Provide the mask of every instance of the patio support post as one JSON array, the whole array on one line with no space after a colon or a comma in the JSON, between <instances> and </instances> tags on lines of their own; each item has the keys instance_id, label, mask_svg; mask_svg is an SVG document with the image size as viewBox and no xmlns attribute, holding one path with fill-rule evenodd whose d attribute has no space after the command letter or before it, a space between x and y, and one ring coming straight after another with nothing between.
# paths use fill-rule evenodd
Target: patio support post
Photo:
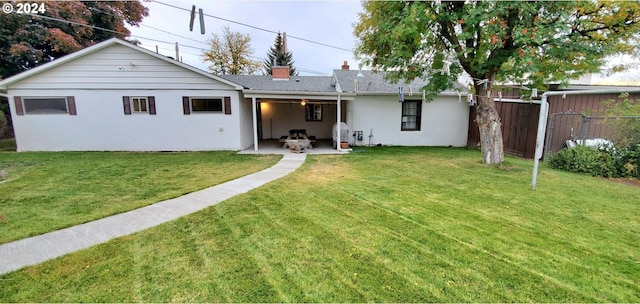
<instances>
[{"instance_id":1,"label":"patio support post","mask_svg":"<svg viewBox=\"0 0 640 304\"><path fill-rule=\"evenodd\" d=\"M252 97L252 111L253 129L253 133L254 151L258 152L258 136L257 115L257 104L256 97Z\"/></svg>"},{"instance_id":2,"label":"patio support post","mask_svg":"<svg viewBox=\"0 0 640 304\"><path fill-rule=\"evenodd\" d=\"M337 98L337 140L336 147L337 151L342 151L341 146L341 95L338 95Z\"/></svg>"}]
</instances>

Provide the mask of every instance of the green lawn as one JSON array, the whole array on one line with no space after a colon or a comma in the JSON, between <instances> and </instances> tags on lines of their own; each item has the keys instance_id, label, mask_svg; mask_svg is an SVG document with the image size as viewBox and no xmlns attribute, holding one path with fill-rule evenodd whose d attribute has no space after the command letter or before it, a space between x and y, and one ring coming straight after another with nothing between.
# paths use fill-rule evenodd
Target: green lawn
<instances>
[{"instance_id":1,"label":"green lawn","mask_svg":"<svg viewBox=\"0 0 640 304\"><path fill-rule=\"evenodd\" d=\"M199 212L160 226L20 271L0 276L0 302L618 302L640 302L640 189L591 177L552 170L542 165L537 190L530 190L532 161L511 158L501 168L479 164L480 154L477 150L442 148L361 148L345 156L310 155L302 168L282 179Z\"/></svg>"},{"instance_id":2,"label":"green lawn","mask_svg":"<svg viewBox=\"0 0 640 304\"><path fill-rule=\"evenodd\" d=\"M0 179L0 243L36 235L134 209L221 183L268 167L276 163L280 157L239 155L233 152L160 153L89 152L36 153L0 152L0 170L4 170L6 177Z\"/></svg>"}]
</instances>

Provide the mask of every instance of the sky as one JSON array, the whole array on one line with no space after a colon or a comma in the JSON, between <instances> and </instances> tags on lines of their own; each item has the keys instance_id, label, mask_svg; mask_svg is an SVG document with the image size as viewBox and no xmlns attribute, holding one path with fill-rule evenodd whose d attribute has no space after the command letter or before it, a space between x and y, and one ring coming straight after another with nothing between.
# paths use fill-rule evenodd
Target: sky
<instances>
[{"instance_id":1,"label":"sky","mask_svg":"<svg viewBox=\"0 0 640 304\"><path fill-rule=\"evenodd\" d=\"M149 10L149 16L145 18L139 27L129 27L132 37L142 42L142 47L155 51L157 45L159 53L168 56L175 57L175 42L179 43L179 52L182 62L204 70L208 70L208 63L202 63L202 52L208 49L206 42L215 34L221 35L225 26L229 27L231 31L250 35L254 59L262 61L266 58L269 48L273 46L278 32L287 33L287 49L293 53L294 65L301 75L331 75L333 69L339 69L344 61L348 61L352 69L357 69L358 65L352 51L355 47L356 40L353 34L353 26L357 21L361 6L357 0L307 1L243 1L193 0L189 1L177 0L142 1ZM205 14L217 17L204 17L206 34L200 34L199 19L196 15L193 31L189 31L190 12L192 5L196 5L196 12L201 8ZM308 42L300 39L310 40L317 43ZM178 8L190 10L185 11Z\"/></svg>"},{"instance_id":2,"label":"sky","mask_svg":"<svg viewBox=\"0 0 640 304\"><path fill-rule=\"evenodd\" d=\"M208 64L202 61L202 52L208 49L207 40L211 39L213 34L221 35L225 26L229 27L231 31L249 35L251 39L251 46L254 51L252 59L262 61L267 57L267 52L274 44L277 32L286 32L288 49L293 55L294 65L301 75L331 75L334 69L339 69L344 61L348 61L351 69L358 69L358 63L352 51L357 43L353 33L353 26L358 21L361 5L359 0L293 1L257 0L143 0L143 4L149 9L149 16L145 18L139 27L128 26L134 38L142 42L141 46L154 51L158 48L159 53L168 56L175 57L175 42L179 43L179 55L183 62L208 72ZM640 70L636 68L630 71L612 75L596 74L592 76L592 84L605 84L636 85L640 84ZM189 31L190 11L193 4L197 10L202 8L205 15L205 34L200 34L199 19L196 15L193 31ZM616 58L612 61L625 61L629 58Z\"/></svg>"}]
</instances>

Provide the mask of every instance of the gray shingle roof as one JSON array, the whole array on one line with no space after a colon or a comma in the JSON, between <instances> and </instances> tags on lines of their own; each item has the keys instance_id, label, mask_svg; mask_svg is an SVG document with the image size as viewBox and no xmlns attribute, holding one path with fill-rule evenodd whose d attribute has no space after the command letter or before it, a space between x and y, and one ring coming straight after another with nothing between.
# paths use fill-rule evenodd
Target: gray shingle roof
<instances>
[{"instance_id":1,"label":"gray shingle roof","mask_svg":"<svg viewBox=\"0 0 640 304\"><path fill-rule=\"evenodd\" d=\"M335 86L332 86L332 76L293 76L288 80L273 80L270 75L218 75L220 77L243 86L247 89L261 91L287 91L310 92L336 92Z\"/></svg>"},{"instance_id":2,"label":"gray shingle roof","mask_svg":"<svg viewBox=\"0 0 640 304\"><path fill-rule=\"evenodd\" d=\"M280 80L273 80L270 75L219 75L218 77L222 78L242 86L246 89L269 92L336 92L335 84L333 84L333 76L292 76L288 81ZM383 77L384 73L374 73L371 71L362 71L363 77L358 77L359 70L334 70L338 82L343 92L354 92L354 84L356 79L358 82L358 92L388 94L393 93L397 94L399 85L403 85L403 93L408 94L412 91L416 94L420 92L422 87L428 83L424 80L418 78L410 83L406 83L402 81L397 84L393 84L385 81ZM456 83L456 88L461 92L466 92L467 89Z\"/></svg>"},{"instance_id":3,"label":"gray shingle roof","mask_svg":"<svg viewBox=\"0 0 640 304\"><path fill-rule=\"evenodd\" d=\"M420 79L416 79L409 83L401 81L396 84L393 84L384 80L384 72L376 73L366 70L361 71L362 73L362 77L357 76L360 71L354 70L333 70L336 76L341 88L343 92L353 92L356 79L358 82L358 92L377 93L398 93L398 87L402 85L404 94L409 94L411 90L416 94L421 91L421 88L427 84L427 81ZM467 89L456 83L456 88L462 92L468 91Z\"/></svg>"}]
</instances>

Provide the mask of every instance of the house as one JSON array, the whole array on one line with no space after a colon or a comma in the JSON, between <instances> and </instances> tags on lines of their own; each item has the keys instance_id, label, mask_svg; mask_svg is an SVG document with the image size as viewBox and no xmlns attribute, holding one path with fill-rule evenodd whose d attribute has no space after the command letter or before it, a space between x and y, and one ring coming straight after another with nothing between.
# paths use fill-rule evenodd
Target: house
<instances>
[{"instance_id":1,"label":"house","mask_svg":"<svg viewBox=\"0 0 640 304\"><path fill-rule=\"evenodd\" d=\"M349 127L349 142L353 144L464 146L467 141L469 107L465 88L441 93L433 102L424 102L420 88L425 84L420 82L393 84L386 83L381 74L350 70L346 64L331 76L289 76L287 67L275 67L272 75L214 75L115 38L97 44L9 78L0 81L0 90L7 90L18 151L63 151L70 150L93 151L170 151L259 149L261 140L279 139L291 129L306 129L307 133L319 139L332 139L333 127L337 122L345 122ZM404 102L399 102L399 86L404 90Z\"/></svg>"}]
</instances>

